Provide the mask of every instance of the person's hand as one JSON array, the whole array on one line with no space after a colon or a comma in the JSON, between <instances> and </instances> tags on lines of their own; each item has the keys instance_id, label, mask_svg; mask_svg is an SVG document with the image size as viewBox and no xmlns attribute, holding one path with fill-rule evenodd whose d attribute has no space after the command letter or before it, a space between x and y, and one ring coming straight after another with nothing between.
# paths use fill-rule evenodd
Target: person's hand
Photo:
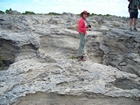
<instances>
[{"instance_id":1,"label":"person's hand","mask_svg":"<svg viewBox=\"0 0 140 105\"><path fill-rule=\"evenodd\" d=\"M89 29L88 25L86 28L87 32Z\"/></svg>"}]
</instances>

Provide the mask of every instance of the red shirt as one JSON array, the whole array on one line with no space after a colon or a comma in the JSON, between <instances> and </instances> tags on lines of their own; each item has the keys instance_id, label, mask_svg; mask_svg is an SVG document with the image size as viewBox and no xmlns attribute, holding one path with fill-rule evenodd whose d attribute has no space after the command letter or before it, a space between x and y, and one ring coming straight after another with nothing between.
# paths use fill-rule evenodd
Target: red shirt
<instances>
[{"instance_id":1,"label":"red shirt","mask_svg":"<svg viewBox=\"0 0 140 105\"><path fill-rule=\"evenodd\" d=\"M87 34L86 29L87 31L87 27L85 23L85 19L84 18L80 18L79 22L78 23L78 30L79 34L82 33Z\"/></svg>"}]
</instances>

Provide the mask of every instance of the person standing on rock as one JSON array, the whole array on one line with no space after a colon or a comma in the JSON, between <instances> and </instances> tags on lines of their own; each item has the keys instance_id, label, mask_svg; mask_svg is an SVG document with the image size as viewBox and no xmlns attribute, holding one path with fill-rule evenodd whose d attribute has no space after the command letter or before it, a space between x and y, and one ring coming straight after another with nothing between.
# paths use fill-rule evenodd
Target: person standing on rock
<instances>
[{"instance_id":1,"label":"person standing on rock","mask_svg":"<svg viewBox=\"0 0 140 105\"><path fill-rule=\"evenodd\" d=\"M130 2L128 6L129 11L130 15L130 31L132 31L132 26L133 20L134 18L134 31L137 31L136 24L137 24L138 12L138 7L140 10L140 0L127 0Z\"/></svg>"},{"instance_id":2,"label":"person standing on rock","mask_svg":"<svg viewBox=\"0 0 140 105\"><path fill-rule=\"evenodd\" d=\"M86 42L86 38L87 32L86 31L92 26L88 25L87 26L86 18L91 14L86 11L82 11L84 12L81 12L80 16L82 17L79 19L78 26L78 30L79 34L80 42L78 50L78 61L85 61L86 60L84 56L83 55L84 47Z\"/></svg>"}]
</instances>

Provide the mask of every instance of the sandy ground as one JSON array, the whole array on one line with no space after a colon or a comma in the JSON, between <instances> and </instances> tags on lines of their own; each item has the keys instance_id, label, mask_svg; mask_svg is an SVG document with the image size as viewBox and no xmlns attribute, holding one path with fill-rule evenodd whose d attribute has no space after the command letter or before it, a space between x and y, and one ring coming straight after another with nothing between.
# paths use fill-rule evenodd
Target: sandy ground
<instances>
[{"instance_id":1,"label":"sandy ground","mask_svg":"<svg viewBox=\"0 0 140 105\"><path fill-rule=\"evenodd\" d=\"M66 96L58 95L51 93L52 94L42 93L35 93L37 94L27 95L27 96L22 98L18 104L13 104L16 105L140 105L140 101L132 100L133 99L121 98L112 98L108 97L96 98L78 97L74 96Z\"/></svg>"}]
</instances>

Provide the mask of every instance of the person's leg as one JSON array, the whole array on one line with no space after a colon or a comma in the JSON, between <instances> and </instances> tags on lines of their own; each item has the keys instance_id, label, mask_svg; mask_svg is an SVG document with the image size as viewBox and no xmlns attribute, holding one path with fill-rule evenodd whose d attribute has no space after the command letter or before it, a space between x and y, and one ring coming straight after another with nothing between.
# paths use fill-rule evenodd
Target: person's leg
<instances>
[{"instance_id":1,"label":"person's leg","mask_svg":"<svg viewBox=\"0 0 140 105\"><path fill-rule=\"evenodd\" d=\"M134 28L136 28L137 20L138 19L134 18Z\"/></svg>"},{"instance_id":2,"label":"person's leg","mask_svg":"<svg viewBox=\"0 0 140 105\"><path fill-rule=\"evenodd\" d=\"M133 12L130 12L130 31L132 31L132 27L134 14Z\"/></svg>"},{"instance_id":3,"label":"person's leg","mask_svg":"<svg viewBox=\"0 0 140 105\"><path fill-rule=\"evenodd\" d=\"M132 28L133 19L131 17L130 20L130 28Z\"/></svg>"},{"instance_id":4,"label":"person's leg","mask_svg":"<svg viewBox=\"0 0 140 105\"><path fill-rule=\"evenodd\" d=\"M78 52L78 56L83 56L84 47L86 42L86 38L85 34L79 34L80 40L80 42Z\"/></svg>"},{"instance_id":5,"label":"person's leg","mask_svg":"<svg viewBox=\"0 0 140 105\"><path fill-rule=\"evenodd\" d=\"M136 26L137 24L138 12L135 12L134 15L134 31L138 31L137 30Z\"/></svg>"}]
</instances>

